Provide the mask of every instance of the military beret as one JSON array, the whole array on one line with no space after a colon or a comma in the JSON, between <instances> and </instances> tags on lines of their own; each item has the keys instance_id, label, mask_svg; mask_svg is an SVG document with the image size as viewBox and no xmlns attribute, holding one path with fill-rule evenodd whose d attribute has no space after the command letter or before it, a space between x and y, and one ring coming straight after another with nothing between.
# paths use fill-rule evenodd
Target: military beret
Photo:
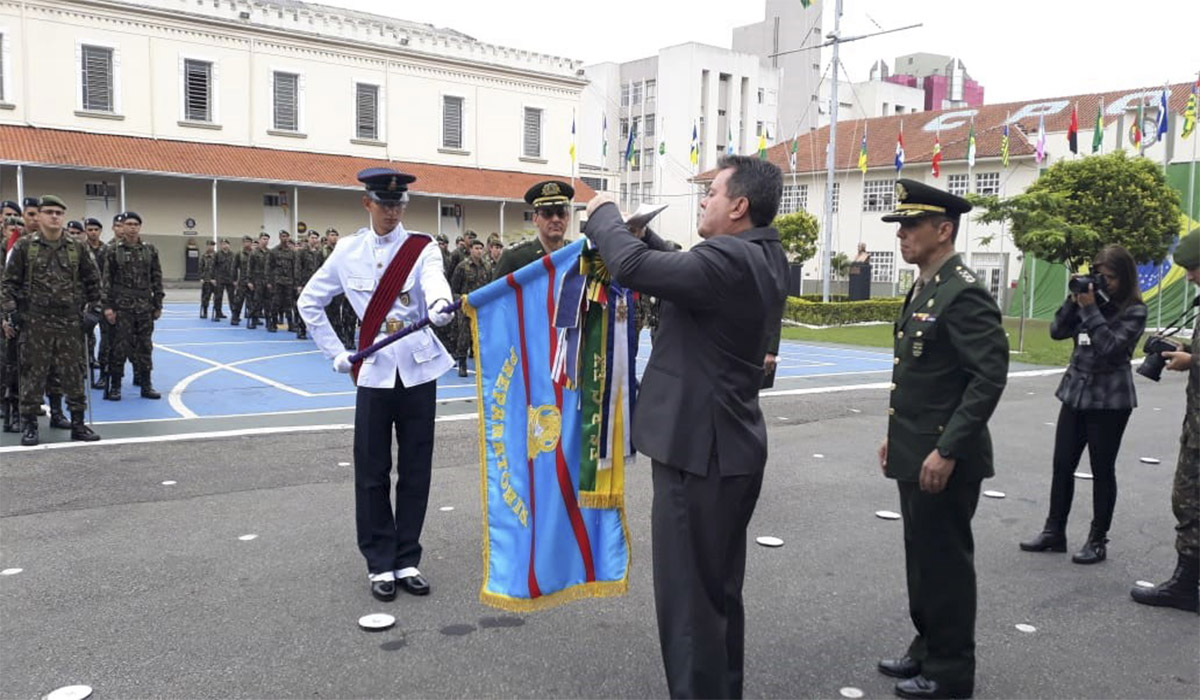
<instances>
[{"instance_id":1,"label":"military beret","mask_svg":"<svg viewBox=\"0 0 1200 700\"><path fill-rule=\"evenodd\" d=\"M62 199L55 195L44 195L40 198L40 202L39 206L43 207L48 206L58 206L65 210L68 208Z\"/></svg>"},{"instance_id":2,"label":"military beret","mask_svg":"<svg viewBox=\"0 0 1200 700\"><path fill-rule=\"evenodd\" d=\"M478 238L477 233L472 230L467 230L464 235L467 239L474 240Z\"/></svg>"},{"instance_id":3,"label":"military beret","mask_svg":"<svg viewBox=\"0 0 1200 700\"><path fill-rule=\"evenodd\" d=\"M899 179L895 184L896 209L881 218L886 222L899 222L931 215L941 215L956 219L973 208L967 200L939 189L911 179Z\"/></svg>"},{"instance_id":4,"label":"military beret","mask_svg":"<svg viewBox=\"0 0 1200 700\"><path fill-rule=\"evenodd\" d=\"M1173 261L1179 266L1189 270L1200 266L1200 227L1196 227L1180 239L1173 254Z\"/></svg>"},{"instance_id":5,"label":"military beret","mask_svg":"<svg viewBox=\"0 0 1200 700\"><path fill-rule=\"evenodd\" d=\"M483 240L476 238L470 240L470 247L478 246L483 247L485 244Z\"/></svg>"},{"instance_id":6,"label":"military beret","mask_svg":"<svg viewBox=\"0 0 1200 700\"><path fill-rule=\"evenodd\" d=\"M230 240L227 238L222 238L221 241L222 244L230 244Z\"/></svg>"},{"instance_id":7,"label":"military beret","mask_svg":"<svg viewBox=\"0 0 1200 700\"><path fill-rule=\"evenodd\" d=\"M407 191L408 185L416 181L417 177L388 168L370 168L360 171L356 178L365 185L368 196L376 202L387 203L403 203L408 201Z\"/></svg>"},{"instance_id":8,"label":"military beret","mask_svg":"<svg viewBox=\"0 0 1200 700\"><path fill-rule=\"evenodd\" d=\"M561 181L551 180L538 183L527 190L524 197L525 202L535 207L568 203L573 197L575 192L571 185Z\"/></svg>"},{"instance_id":9,"label":"military beret","mask_svg":"<svg viewBox=\"0 0 1200 700\"><path fill-rule=\"evenodd\" d=\"M205 243L207 247L212 247L216 245L216 242L210 239L211 240L206 240Z\"/></svg>"},{"instance_id":10,"label":"military beret","mask_svg":"<svg viewBox=\"0 0 1200 700\"><path fill-rule=\"evenodd\" d=\"M103 227L102 221L92 217L84 219L84 226L90 226Z\"/></svg>"},{"instance_id":11,"label":"military beret","mask_svg":"<svg viewBox=\"0 0 1200 700\"><path fill-rule=\"evenodd\" d=\"M142 218L136 212L127 210L118 215L120 221L124 222L127 221L135 221L140 224L143 224Z\"/></svg>"},{"instance_id":12,"label":"military beret","mask_svg":"<svg viewBox=\"0 0 1200 700\"><path fill-rule=\"evenodd\" d=\"M290 232L285 229L281 229L279 232L280 237L285 236L289 236L290 238Z\"/></svg>"},{"instance_id":13,"label":"military beret","mask_svg":"<svg viewBox=\"0 0 1200 700\"><path fill-rule=\"evenodd\" d=\"M249 235L243 235L242 240L244 242L253 242L255 239Z\"/></svg>"},{"instance_id":14,"label":"military beret","mask_svg":"<svg viewBox=\"0 0 1200 700\"><path fill-rule=\"evenodd\" d=\"M40 207L40 199L36 197L27 197L22 200L22 208Z\"/></svg>"},{"instance_id":15,"label":"military beret","mask_svg":"<svg viewBox=\"0 0 1200 700\"><path fill-rule=\"evenodd\" d=\"M18 212L22 211L22 207L15 201L11 200L6 200L0 203L0 209L4 208L8 208Z\"/></svg>"},{"instance_id":16,"label":"military beret","mask_svg":"<svg viewBox=\"0 0 1200 700\"><path fill-rule=\"evenodd\" d=\"M436 240L440 243L449 243L449 238L444 234L436 234Z\"/></svg>"},{"instance_id":17,"label":"military beret","mask_svg":"<svg viewBox=\"0 0 1200 700\"><path fill-rule=\"evenodd\" d=\"M336 228L331 227L325 231L326 235L330 235L331 234L336 235L340 235Z\"/></svg>"},{"instance_id":18,"label":"military beret","mask_svg":"<svg viewBox=\"0 0 1200 700\"><path fill-rule=\"evenodd\" d=\"M267 232L263 231L259 233L258 238L268 238L268 239L272 236Z\"/></svg>"},{"instance_id":19,"label":"military beret","mask_svg":"<svg viewBox=\"0 0 1200 700\"><path fill-rule=\"evenodd\" d=\"M66 227L69 230L74 230L83 231L84 227L82 222L77 220L71 220L67 222Z\"/></svg>"}]
</instances>

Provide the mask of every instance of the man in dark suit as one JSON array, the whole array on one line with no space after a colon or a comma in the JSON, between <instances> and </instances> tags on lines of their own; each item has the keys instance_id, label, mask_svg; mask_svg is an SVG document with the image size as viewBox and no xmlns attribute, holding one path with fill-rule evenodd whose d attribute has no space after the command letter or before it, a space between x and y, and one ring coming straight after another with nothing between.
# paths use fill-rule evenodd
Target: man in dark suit
<instances>
[{"instance_id":1,"label":"man in dark suit","mask_svg":"<svg viewBox=\"0 0 1200 700\"><path fill-rule=\"evenodd\" d=\"M971 522L979 499L982 479L993 476L993 454L987 423L1006 385L1009 351L997 304L956 253L955 242L961 216L972 208L966 200L918 182L901 178L896 184L897 209L882 220L897 223L902 259L919 267L919 276L895 325L894 364L887 436L878 452L884 475L897 481L901 508L910 615L917 633L903 657L879 661L879 672L899 679L894 692L904 698L971 698L974 689L976 590Z\"/></svg>"},{"instance_id":2,"label":"man in dark suit","mask_svg":"<svg viewBox=\"0 0 1200 700\"><path fill-rule=\"evenodd\" d=\"M760 491L767 454L766 427L757 400L769 338L778 327L786 296L787 263L776 231L769 227L777 212L783 185L779 169L763 159L731 156L720 159L718 173L701 202L700 243L687 252L677 252L650 231L632 236L611 198L599 196L589 204L589 220L584 232L595 244L617 283L661 300L660 328L641 385L632 437L638 450L652 459L654 497L652 519L654 585L660 642L671 697L741 697L743 682L744 615L742 595L746 553L746 531Z\"/></svg>"}]
</instances>

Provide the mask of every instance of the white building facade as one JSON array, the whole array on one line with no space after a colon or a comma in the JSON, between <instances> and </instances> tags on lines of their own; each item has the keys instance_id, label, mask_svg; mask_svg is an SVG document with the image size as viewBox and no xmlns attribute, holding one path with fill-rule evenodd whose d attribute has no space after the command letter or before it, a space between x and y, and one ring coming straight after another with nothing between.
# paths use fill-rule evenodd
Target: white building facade
<instances>
[{"instance_id":1,"label":"white building facade","mask_svg":"<svg viewBox=\"0 0 1200 700\"><path fill-rule=\"evenodd\" d=\"M822 35L822 7L820 3L810 3L809 7L795 0L765 0L764 21L733 29L732 51L757 55L766 65L779 71L778 121L781 131L788 135L810 131L818 126L818 87L821 71L821 51L813 48L826 41Z\"/></svg>"}]
</instances>

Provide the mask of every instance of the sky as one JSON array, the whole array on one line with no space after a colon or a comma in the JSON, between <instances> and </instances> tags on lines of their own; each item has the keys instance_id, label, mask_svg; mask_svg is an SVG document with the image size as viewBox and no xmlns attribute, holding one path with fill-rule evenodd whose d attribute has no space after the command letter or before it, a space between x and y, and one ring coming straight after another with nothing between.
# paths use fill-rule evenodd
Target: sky
<instances>
[{"instance_id":1,"label":"sky","mask_svg":"<svg viewBox=\"0 0 1200 700\"><path fill-rule=\"evenodd\" d=\"M1200 69L1200 3L1196 0L1152 0L1130 3L1113 0L1012 0L1002 3L973 0L843 0L842 37L921 23L922 27L842 45L840 62L852 81L866 80L872 62L918 51L955 56L963 61L971 77L984 86L986 104L1150 87L1195 80ZM321 4L343 7L456 29L483 42L582 60L584 64L628 61L654 55L660 48L693 41L729 48L733 28L763 20L765 0L690 0L683 2L644 0L608 0L602 3L552 3L523 0L452 0L444 2L321 0ZM833 31L834 0L817 0L810 11L823 11L823 33ZM830 64L830 49L823 49L822 69Z\"/></svg>"}]
</instances>

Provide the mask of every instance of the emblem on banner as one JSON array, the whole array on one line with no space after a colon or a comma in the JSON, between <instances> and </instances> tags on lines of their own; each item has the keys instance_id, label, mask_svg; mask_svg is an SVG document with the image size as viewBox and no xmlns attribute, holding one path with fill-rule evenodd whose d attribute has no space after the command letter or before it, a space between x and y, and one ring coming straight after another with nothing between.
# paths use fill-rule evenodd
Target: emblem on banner
<instances>
[{"instance_id":1,"label":"emblem on banner","mask_svg":"<svg viewBox=\"0 0 1200 700\"><path fill-rule=\"evenodd\" d=\"M528 410L528 457L532 459L542 452L551 453L556 449L561 435L561 413L555 406L545 405L536 407L530 406Z\"/></svg>"}]
</instances>

